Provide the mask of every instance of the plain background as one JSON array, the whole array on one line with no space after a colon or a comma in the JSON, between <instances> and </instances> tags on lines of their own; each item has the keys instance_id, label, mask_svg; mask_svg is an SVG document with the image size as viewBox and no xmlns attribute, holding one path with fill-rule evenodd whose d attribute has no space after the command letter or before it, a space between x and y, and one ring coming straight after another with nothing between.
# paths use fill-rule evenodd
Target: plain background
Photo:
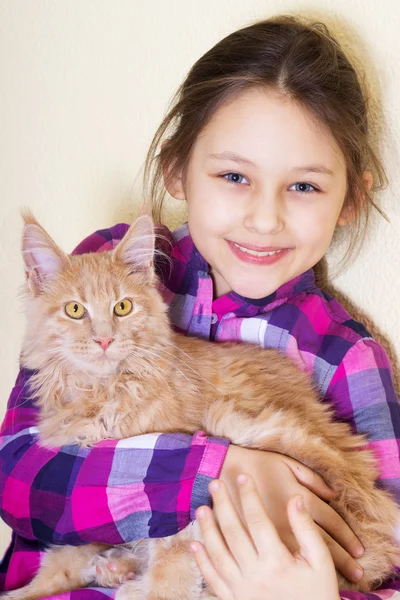
<instances>
[{"instance_id":1,"label":"plain background","mask_svg":"<svg viewBox=\"0 0 400 600\"><path fill-rule=\"evenodd\" d=\"M400 147L400 5L398 0L318 0L306 2L289 0L0 0L0 256L1 290L0 299L1 357L0 397L3 411L18 370L18 358L24 325L23 306L17 296L23 280L23 268L19 250L21 229L20 208L27 205L65 250L70 251L81 239L95 230L121 221L128 222L138 213L141 200L141 171L147 148L175 90L190 67L200 56L225 35L255 20L282 13L297 13L325 21L339 40L362 68L370 87L373 135L390 181L388 189L378 195L378 201L390 217L390 223L374 218L369 237L358 260L334 284L388 349L395 367L400 351L399 255L400 251L399 163ZM182 219L180 206L172 205L168 221L172 226ZM9 530L3 525L0 531L0 551L10 539Z\"/></svg>"}]
</instances>

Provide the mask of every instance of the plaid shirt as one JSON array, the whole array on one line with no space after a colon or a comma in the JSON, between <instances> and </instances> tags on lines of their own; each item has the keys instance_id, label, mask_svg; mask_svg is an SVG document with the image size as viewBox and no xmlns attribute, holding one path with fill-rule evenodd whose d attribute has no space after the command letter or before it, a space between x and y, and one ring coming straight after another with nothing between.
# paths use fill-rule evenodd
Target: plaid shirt
<instances>
[{"instance_id":1,"label":"plaid shirt","mask_svg":"<svg viewBox=\"0 0 400 600\"><path fill-rule=\"evenodd\" d=\"M193 518L196 507L210 502L207 488L209 481L219 475L228 445L227 440L207 437L201 431L193 436L178 434L149 434L118 441L104 441L87 450L74 446L50 449L39 446L36 424L38 410L29 398L29 371L21 370L11 395L3 424L0 448L0 515L14 531L11 544L0 566L0 590L14 589L27 583L37 571L45 544L80 544L92 541L117 544L140 538L168 536L185 527ZM310 374L324 400L332 404L338 419L348 422L355 432L367 434L370 448L380 460L380 485L391 490L400 503L400 409L393 386L390 363L382 347L374 341L363 326L351 319L340 304L317 287L311 270L285 284L270 296L259 300L248 299L231 292L213 301L213 286L208 265L193 243L185 224L172 234L164 227L165 248L172 259L172 270L160 257L156 264L165 301L169 304L170 317L177 331L215 341L245 341L285 352ZM73 253L98 252L112 249L127 231L128 225L120 224L90 235ZM59 595L58 600L103 600L114 597L115 590L89 588ZM400 597L400 580L386 585L383 592L366 595L345 591L341 596L350 600Z\"/></svg>"}]
</instances>

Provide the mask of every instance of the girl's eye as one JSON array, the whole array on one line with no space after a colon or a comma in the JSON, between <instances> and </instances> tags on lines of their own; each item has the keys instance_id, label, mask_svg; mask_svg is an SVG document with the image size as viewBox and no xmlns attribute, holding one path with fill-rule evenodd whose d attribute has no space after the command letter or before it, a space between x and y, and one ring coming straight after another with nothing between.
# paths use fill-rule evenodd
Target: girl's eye
<instances>
[{"instance_id":1,"label":"girl's eye","mask_svg":"<svg viewBox=\"0 0 400 600\"><path fill-rule=\"evenodd\" d=\"M238 173L234 172L230 172L221 176L227 181L234 184L240 184L245 182L249 185L249 181L243 176Z\"/></svg>"},{"instance_id":2,"label":"girl's eye","mask_svg":"<svg viewBox=\"0 0 400 600\"><path fill-rule=\"evenodd\" d=\"M124 299L120 301L114 306L114 313L118 316L125 316L129 314L132 310L133 306L132 302L128 299Z\"/></svg>"},{"instance_id":3,"label":"girl's eye","mask_svg":"<svg viewBox=\"0 0 400 600\"><path fill-rule=\"evenodd\" d=\"M66 314L70 317L74 319L81 319L85 316L86 312L86 310L83 305L78 302L73 301L68 303L67 303L64 308Z\"/></svg>"},{"instance_id":4,"label":"girl's eye","mask_svg":"<svg viewBox=\"0 0 400 600\"><path fill-rule=\"evenodd\" d=\"M296 186L301 186L302 189L294 190L297 191L298 191L302 193L307 193L317 192L321 191L314 186L310 184L304 182L300 182L293 185ZM308 188L312 188L311 190L303 189L308 187Z\"/></svg>"}]
</instances>

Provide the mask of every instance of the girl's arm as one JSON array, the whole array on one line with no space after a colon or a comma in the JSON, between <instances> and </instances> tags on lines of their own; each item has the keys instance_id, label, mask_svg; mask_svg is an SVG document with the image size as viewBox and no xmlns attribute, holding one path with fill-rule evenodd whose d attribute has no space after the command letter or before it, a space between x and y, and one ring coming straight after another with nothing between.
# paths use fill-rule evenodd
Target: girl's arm
<instances>
[{"instance_id":1,"label":"girl's arm","mask_svg":"<svg viewBox=\"0 0 400 600\"><path fill-rule=\"evenodd\" d=\"M16 533L25 538L49 543L78 545L90 541L118 544L144 537L161 537L176 533L190 522L191 515L200 504L208 503L208 482L219 474L228 445L228 440L209 438L200 433L193 436L178 434L151 434L119 441L101 442L88 449L81 449L76 446L67 446L51 449L40 446L36 426L38 411L29 396L29 372L21 370L9 400L7 412L1 429L0 448L0 513L2 518Z\"/></svg>"},{"instance_id":2,"label":"girl's arm","mask_svg":"<svg viewBox=\"0 0 400 600\"><path fill-rule=\"evenodd\" d=\"M359 341L348 351L331 381L325 398L336 407L340 404L342 408L338 416L351 424L355 432L367 435L368 441L366 447L373 451L378 460L380 473L379 484L392 493L395 499L400 503L400 405L394 387L390 362L384 349L374 340L367 338ZM341 592L342 599L355 600L400 598L400 577L395 581L389 582L373 594L364 595L359 593L348 591Z\"/></svg>"},{"instance_id":3,"label":"girl's arm","mask_svg":"<svg viewBox=\"0 0 400 600\"><path fill-rule=\"evenodd\" d=\"M366 447L373 451L379 462L380 473L379 480L381 486L389 490L400 504L400 405L394 387L390 362L384 349L375 341L371 339L362 339L350 348L338 368L330 384L325 397L333 406L341 407L338 416L351 424L356 433L366 434L368 440Z\"/></svg>"},{"instance_id":4,"label":"girl's arm","mask_svg":"<svg viewBox=\"0 0 400 600\"><path fill-rule=\"evenodd\" d=\"M46 543L79 544L92 541L116 544L144 537L161 537L176 533L190 522L197 507L209 501L208 482L219 474L229 444L227 440L209 438L200 432L194 436L177 434L152 434L121 441L106 441L84 450L74 446L50 449L39 446L37 427L38 410L29 394L29 371L21 370L10 397L6 415L1 429L0 448L0 516L15 532L27 539L35 539ZM111 228L95 232L80 243L73 254L111 250L126 233L129 225L119 224ZM166 237L168 233L166 229L161 233Z\"/></svg>"}]
</instances>

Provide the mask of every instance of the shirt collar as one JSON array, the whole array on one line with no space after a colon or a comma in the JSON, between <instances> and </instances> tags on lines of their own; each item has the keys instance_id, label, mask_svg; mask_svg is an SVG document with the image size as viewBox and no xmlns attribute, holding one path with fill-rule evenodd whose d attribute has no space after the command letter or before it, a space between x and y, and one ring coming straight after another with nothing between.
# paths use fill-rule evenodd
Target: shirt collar
<instances>
[{"instance_id":1,"label":"shirt collar","mask_svg":"<svg viewBox=\"0 0 400 600\"><path fill-rule=\"evenodd\" d=\"M256 307L258 308L257 314L264 312L267 312L286 302L295 296L310 291L315 290L316 286L315 281L315 277L313 269L309 269L309 270L282 285L273 293L265 297L258 299L247 298L233 292L230 293L231 296L244 305Z\"/></svg>"},{"instance_id":2,"label":"shirt collar","mask_svg":"<svg viewBox=\"0 0 400 600\"><path fill-rule=\"evenodd\" d=\"M236 307L235 314L243 312L243 315L248 314L255 315L267 312L286 302L295 296L316 289L315 278L313 268L289 281L284 284L271 294L263 298L257 299L253 299L242 296L233 291L226 294L215 300L213 305L224 304L228 298ZM176 244L175 248L179 253L182 260L183 255L186 263L186 272L189 277L186 283L192 290L198 285L199 272L210 276L210 267L207 262L197 249L190 235L187 223L177 230L174 235Z\"/></svg>"}]
</instances>

